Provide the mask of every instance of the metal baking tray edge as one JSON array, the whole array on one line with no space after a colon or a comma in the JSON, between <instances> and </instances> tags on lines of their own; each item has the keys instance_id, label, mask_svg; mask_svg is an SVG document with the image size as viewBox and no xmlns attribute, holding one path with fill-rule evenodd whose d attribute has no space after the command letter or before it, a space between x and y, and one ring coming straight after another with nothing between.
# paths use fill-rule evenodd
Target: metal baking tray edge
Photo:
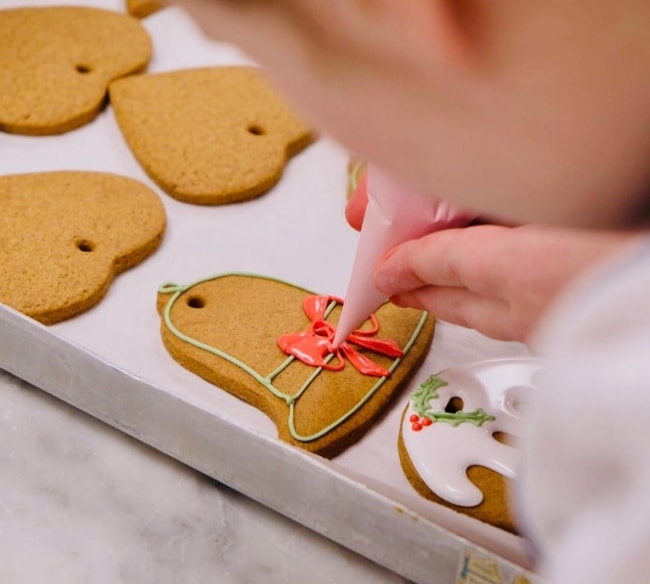
<instances>
[{"instance_id":1,"label":"metal baking tray edge","mask_svg":"<svg viewBox=\"0 0 650 584\"><path fill-rule=\"evenodd\" d=\"M218 417L123 370L4 305L0 305L0 367L58 398L311 529L419 584L446 584L461 582L460 565L464 558L486 558L498 567L501 582L508 584L523 575L532 584L542 582L527 566L518 565L446 530L374 489L340 472L323 459Z\"/></svg>"}]
</instances>

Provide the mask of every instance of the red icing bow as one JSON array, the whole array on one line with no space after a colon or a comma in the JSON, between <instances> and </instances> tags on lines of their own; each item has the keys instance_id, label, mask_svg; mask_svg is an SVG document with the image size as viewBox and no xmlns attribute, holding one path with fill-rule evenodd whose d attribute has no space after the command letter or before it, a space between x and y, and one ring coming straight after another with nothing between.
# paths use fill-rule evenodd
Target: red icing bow
<instances>
[{"instance_id":1,"label":"red icing bow","mask_svg":"<svg viewBox=\"0 0 650 584\"><path fill-rule=\"evenodd\" d=\"M338 372L344 368L346 359L362 374L376 377L389 376L390 372L374 362L350 344L358 346L386 356L397 358L403 356L403 352L394 340L386 339L372 338L378 331L379 327L375 314L371 315L372 328L367 330L356 329L335 351L333 344L335 329L330 323L324 320L326 309L332 300L343 305L343 300L336 297L311 295L304 300L303 309L312 322L310 330L282 335L278 340L279 347L287 354L294 356L302 362L315 367L320 367ZM332 353L336 356L326 363L326 357Z\"/></svg>"}]
</instances>

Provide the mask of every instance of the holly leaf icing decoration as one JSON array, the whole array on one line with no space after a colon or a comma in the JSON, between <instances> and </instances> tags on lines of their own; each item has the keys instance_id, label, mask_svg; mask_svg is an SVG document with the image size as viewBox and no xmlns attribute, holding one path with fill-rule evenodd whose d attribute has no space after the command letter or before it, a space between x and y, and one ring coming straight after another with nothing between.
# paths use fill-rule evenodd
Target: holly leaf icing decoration
<instances>
[{"instance_id":1,"label":"holly leaf icing decoration","mask_svg":"<svg viewBox=\"0 0 650 584\"><path fill-rule=\"evenodd\" d=\"M440 398L438 391L441 387L447 386L448 382L435 375L430 375L426 380L421 383L418 389L411 397L412 409L416 412L419 417L418 421L413 421L421 426L429 425L429 423L422 424L423 419L432 422L444 422L456 427L463 423L471 423L479 427L487 421L491 421L496 420L494 416L487 413L481 407L471 412L466 412L462 410L454 412L449 412L437 410L433 410L430 403L431 400L436 400Z\"/></svg>"}]
</instances>

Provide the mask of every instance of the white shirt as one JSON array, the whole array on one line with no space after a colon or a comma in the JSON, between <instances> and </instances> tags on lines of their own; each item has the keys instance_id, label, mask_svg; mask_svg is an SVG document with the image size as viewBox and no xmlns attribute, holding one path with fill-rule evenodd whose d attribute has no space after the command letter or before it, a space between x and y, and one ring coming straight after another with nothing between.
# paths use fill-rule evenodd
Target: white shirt
<instances>
[{"instance_id":1,"label":"white shirt","mask_svg":"<svg viewBox=\"0 0 650 584\"><path fill-rule=\"evenodd\" d=\"M541 560L540 570L550 584L619 584L650 582L650 237L640 245L579 283L552 310L538 334L534 347L549 359L549 367L540 384L525 441L523 466L518 482L517 503L525 531L538 549Z\"/></svg>"}]
</instances>

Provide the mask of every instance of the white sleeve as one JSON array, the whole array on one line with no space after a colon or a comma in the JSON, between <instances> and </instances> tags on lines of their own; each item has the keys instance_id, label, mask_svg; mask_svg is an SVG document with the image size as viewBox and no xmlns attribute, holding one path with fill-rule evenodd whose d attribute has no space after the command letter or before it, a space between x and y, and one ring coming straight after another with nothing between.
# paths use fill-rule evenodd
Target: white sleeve
<instances>
[{"instance_id":1,"label":"white sleeve","mask_svg":"<svg viewBox=\"0 0 650 584\"><path fill-rule=\"evenodd\" d=\"M539 550L542 573L550 584L620 584L630 582L650 582L650 251L650 246L616 268L605 281L587 283L555 311L540 337L540 346L549 359L549 367L540 382L524 447L524 460L518 483L517 500L524 530Z\"/></svg>"}]
</instances>

